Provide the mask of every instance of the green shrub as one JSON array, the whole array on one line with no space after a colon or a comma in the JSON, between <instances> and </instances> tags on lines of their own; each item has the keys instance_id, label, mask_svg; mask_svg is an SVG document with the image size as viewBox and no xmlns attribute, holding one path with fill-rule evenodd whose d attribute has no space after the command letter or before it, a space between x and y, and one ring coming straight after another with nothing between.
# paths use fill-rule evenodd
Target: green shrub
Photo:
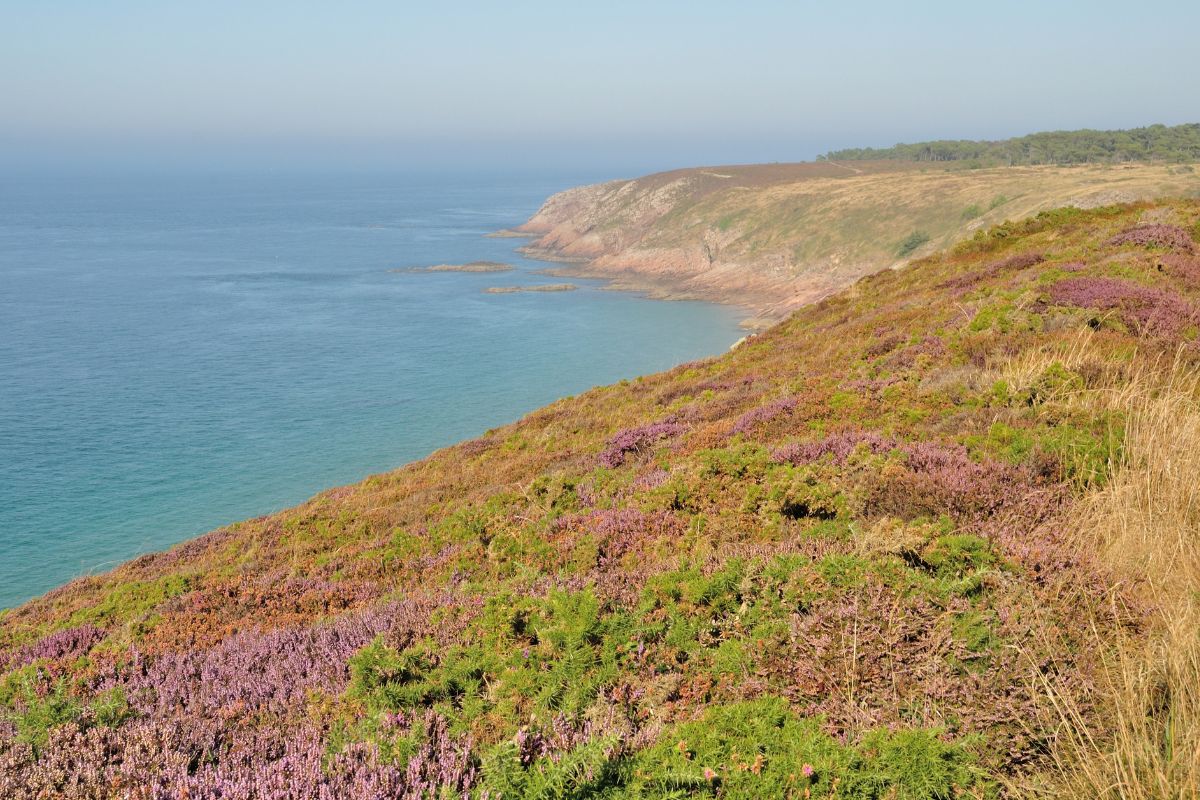
<instances>
[{"instance_id":1,"label":"green shrub","mask_svg":"<svg viewBox=\"0 0 1200 800\"><path fill-rule=\"evenodd\" d=\"M48 691L38 692L37 685L44 677L36 671L20 671L17 683L4 702L7 709L0 712L16 726L16 739L31 746L36 753L44 749L52 729L64 724L73 723L85 729L94 726L117 727L131 714L123 691L117 687L101 692L86 702L71 695L65 681L61 679L49 686Z\"/></svg>"},{"instance_id":2,"label":"green shrub","mask_svg":"<svg viewBox=\"0 0 1200 800\"><path fill-rule=\"evenodd\" d=\"M984 612L974 610L961 613L956 616L953 623L953 633L956 639L964 645L968 651L974 654L980 654L988 650L994 642L995 638L988 615Z\"/></svg>"},{"instance_id":3,"label":"green shrub","mask_svg":"<svg viewBox=\"0 0 1200 800\"><path fill-rule=\"evenodd\" d=\"M817 571L834 589L841 589L854 588L864 584L869 564L863 557L850 554L831 554L820 560L816 566Z\"/></svg>"},{"instance_id":4,"label":"green shrub","mask_svg":"<svg viewBox=\"0 0 1200 800\"><path fill-rule=\"evenodd\" d=\"M938 537L922 554L922 559L939 577L962 578L968 573L980 570L994 564L996 559L987 540L981 537L969 534L949 534Z\"/></svg>"},{"instance_id":5,"label":"green shrub","mask_svg":"<svg viewBox=\"0 0 1200 800\"><path fill-rule=\"evenodd\" d=\"M561 713L574 718L590 708L603 688L613 682L618 674L622 649L630 640L632 627L626 614L604 612L594 595L588 592L554 592L544 600L504 597L493 600L465 638L472 644L441 648L429 638L397 651L380 637L359 650L349 661L351 678L345 697L363 703L371 719L386 711L433 707L450 719L456 730L467 730L487 715L508 730L534 719L548 719ZM362 726L363 735L371 735L373 725Z\"/></svg>"},{"instance_id":6,"label":"green shrub","mask_svg":"<svg viewBox=\"0 0 1200 800\"><path fill-rule=\"evenodd\" d=\"M535 759L528 765L522 764L518 746L511 741L495 746L481 761L482 778L472 797L511 798L515 800L562 800L600 796L617 797L609 790L617 791L622 782L621 760L617 754L617 736L600 738L581 744L565 754L554 758L548 756Z\"/></svg>"},{"instance_id":7,"label":"green shrub","mask_svg":"<svg viewBox=\"0 0 1200 800\"><path fill-rule=\"evenodd\" d=\"M762 477L770 466L770 454L763 446L752 443L743 443L728 448L704 450L697 454L703 466L702 473L704 477L726 476L735 478Z\"/></svg>"},{"instance_id":8,"label":"green shrub","mask_svg":"<svg viewBox=\"0 0 1200 800\"><path fill-rule=\"evenodd\" d=\"M778 472L768 489L768 496L775 511L784 517L792 519L804 519L831 520L845 513L847 501L839 490L820 479L816 470L810 467L786 467Z\"/></svg>"},{"instance_id":9,"label":"green shrub","mask_svg":"<svg viewBox=\"0 0 1200 800\"><path fill-rule=\"evenodd\" d=\"M898 800L946 800L966 796L995 796L994 788L984 780L974 766L974 758L963 745L946 743L938 735L938 731L926 729L892 731L877 730L865 736L858 748L858 757L838 795L847 798L894 798Z\"/></svg>"},{"instance_id":10,"label":"green shrub","mask_svg":"<svg viewBox=\"0 0 1200 800\"><path fill-rule=\"evenodd\" d=\"M930 240L929 234L923 231L915 230L902 241L896 253L897 257L906 257L916 251L917 249Z\"/></svg>"},{"instance_id":11,"label":"green shrub","mask_svg":"<svg viewBox=\"0 0 1200 800\"><path fill-rule=\"evenodd\" d=\"M844 798L848 800L949 800L969 791L985 793L989 788L974 767L974 758L963 745L943 742L937 730L917 729L869 732L857 745L842 745L821 730L817 720L796 718L783 699L767 697L761 699L712 708L699 720L670 727L653 746L633 757L630 792L621 796L646 797L718 797L732 800L797 797Z\"/></svg>"},{"instance_id":12,"label":"green shrub","mask_svg":"<svg viewBox=\"0 0 1200 800\"><path fill-rule=\"evenodd\" d=\"M68 694L65 682L59 680L44 696L40 696L29 684L19 700L15 711L9 715L17 730L17 740L29 744L37 752L45 747L51 729L60 725L81 720L84 710L83 704Z\"/></svg>"}]
</instances>

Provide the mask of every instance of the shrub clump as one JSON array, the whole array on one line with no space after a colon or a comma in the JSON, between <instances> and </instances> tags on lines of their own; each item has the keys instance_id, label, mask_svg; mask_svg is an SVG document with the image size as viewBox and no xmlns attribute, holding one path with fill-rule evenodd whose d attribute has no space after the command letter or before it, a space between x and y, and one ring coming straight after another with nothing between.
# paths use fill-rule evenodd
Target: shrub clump
<instances>
[{"instance_id":1,"label":"shrub clump","mask_svg":"<svg viewBox=\"0 0 1200 800\"><path fill-rule=\"evenodd\" d=\"M565 516L555 521L552 527L553 532L572 531L594 537L597 564L602 566L619 561L626 553L643 543L681 534L684 527L683 522L676 516L665 511L647 512L632 508L594 510L588 513Z\"/></svg>"},{"instance_id":2,"label":"shrub clump","mask_svg":"<svg viewBox=\"0 0 1200 800\"><path fill-rule=\"evenodd\" d=\"M794 396L781 398L752 410L744 414L738 419L733 428L733 433L747 433L759 425L789 412L796 407L798 401Z\"/></svg>"},{"instance_id":3,"label":"shrub clump","mask_svg":"<svg viewBox=\"0 0 1200 800\"><path fill-rule=\"evenodd\" d=\"M1186 286L1193 289L1200 288L1200 258L1190 255L1173 253L1164 255L1161 262L1160 269L1181 281Z\"/></svg>"},{"instance_id":4,"label":"shrub clump","mask_svg":"<svg viewBox=\"0 0 1200 800\"><path fill-rule=\"evenodd\" d=\"M601 465L610 468L616 468L624 464L627 456L643 452L659 440L679 435L686 430L685 426L672 421L664 421L626 429L614 435L609 441L605 450L600 454L599 461Z\"/></svg>"},{"instance_id":5,"label":"shrub clump","mask_svg":"<svg viewBox=\"0 0 1200 800\"><path fill-rule=\"evenodd\" d=\"M1075 306L1105 311L1119 311L1124 321L1150 335L1169 336L1177 335L1184 329L1197 323L1200 312L1193 304L1169 290L1148 287L1120 279L1101 277L1072 277L1054 284L1050 289L1050 299L1057 305Z\"/></svg>"},{"instance_id":6,"label":"shrub clump","mask_svg":"<svg viewBox=\"0 0 1200 800\"><path fill-rule=\"evenodd\" d=\"M898 446L894 440L872 431L842 431L828 436L818 441L787 444L775 450L771 458L777 463L797 465L809 464L829 455L835 464L845 464L852 454L861 446L874 455L888 452Z\"/></svg>"},{"instance_id":7,"label":"shrub clump","mask_svg":"<svg viewBox=\"0 0 1200 800\"><path fill-rule=\"evenodd\" d=\"M924 244L930 240L930 235L923 231L915 230L907 236L900 245L896 255L902 258L909 256Z\"/></svg>"},{"instance_id":8,"label":"shrub clump","mask_svg":"<svg viewBox=\"0 0 1200 800\"><path fill-rule=\"evenodd\" d=\"M28 664L39 659L55 660L84 655L105 637L106 632L89 623L80 626L57 631L24 648L15 659L15 666Z\"/></svg>"},{"instance_id":9,"label":"shrub clump","mask_svg":"<svg viewBox=\"0 0 1200 800\"><path fill-rule=\"evenodd\" d=\"M1107 245L1119 245L1130 244L1145 247L1162 247L1190 253L1194 251L1194 242L1189 232L1181 227L1165 224L1147 224L1133 227L1125 230L1108 240Z\"/></svg>"},{"instance_id":10,"label":"shrub clump","mask_svg":"<svg viewBox=\"0 0 1200 800\"><path fill-rule=\"evenodd\" d=\"M996 277L1004 273L1022 270L1041 263L1045 261L1045 255L1039 252L1028 252L1014 255L1007 258L995 261L979 269L953 278L941 284L941 288L953 288L964 289L972 287L985 280Z\"/></svg>"},{"instance_id":11,"label":"shrub clump","mask_svg":"<svg viewBox=\"0 0 1200 800\"><path fill-rule=\"evenodd\" d=\"M865 735L857 744L842 744L822 731L815 720L797 718L781 698L766 697L756 700L712 708L698 721L681 724L663 733L657 744L636 757L634 773L648 796L688 796L734 798L800 797L948 799L989 790L974 767L974 758L962 744L943 741L935 729L875 730Z\"/></svg>"}]
</instances>

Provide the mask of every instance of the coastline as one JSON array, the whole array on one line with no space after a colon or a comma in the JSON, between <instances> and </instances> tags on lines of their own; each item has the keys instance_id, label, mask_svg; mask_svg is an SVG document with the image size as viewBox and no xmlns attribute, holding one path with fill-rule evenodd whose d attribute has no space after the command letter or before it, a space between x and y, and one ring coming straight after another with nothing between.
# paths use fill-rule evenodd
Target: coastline
<instances>
[{"instance_id":1,"label":"coastline","mask_svg":"<svg viewBox=\"0 0 1200 800\"><path fill-rule=\"evenodd\" d=\"M752 333L761 332L786 319L792 309L784 313L772 312L777 300L766 296L758 297L746 294L734 297L727 293L703 290L688 286L686 282L662 277L632 269L616 272L610 268L599 268L593 265L593 260L583 256L572 256L550 249L527 244L514 249L522 256L528 259L555 265L536 270L534 274L551 277L604 281L601 290L636 294L656 301L713 303L736 309L742 317L737 326ZM489 238L538 240L543 234L518 229L503 229L485 234ZM817 302L832 292L823 292L802 303Z\"/></svg>"}]
</instances>

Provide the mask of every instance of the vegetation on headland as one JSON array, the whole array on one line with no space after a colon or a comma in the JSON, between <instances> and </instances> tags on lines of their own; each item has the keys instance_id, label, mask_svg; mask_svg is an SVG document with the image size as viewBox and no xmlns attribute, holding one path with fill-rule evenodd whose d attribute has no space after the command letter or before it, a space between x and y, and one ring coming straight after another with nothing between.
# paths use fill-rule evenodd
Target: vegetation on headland
<instances>
[{"instance_id":1,"label":"vegetation on headland","mask_svg":"<svg viewBox=\"0 0 1200 800\"><path fill-rule=\"evenodd\" d=\"M450 797L979 798L1017 795L1118 798L1191 797L1200 789L1200 515L1195 476L1200 468L1200 202L1167 201L1092 209L1061 209L986 229L954 249L859 281L722 356L562 400L480 438L277 514L236 525L57 590L0 618L0 797Z\"/></svg>"},{"instance_id":2,"label":"vegetation on headland","mask_svg":"<svg viewBox=\"0 0 1200 800\"><path fill-rule=\"evenodd\" d=\"M489 287L484 290L485 293L496 294L504 294L526 292L560 292L573 291L578 288L575 284L565 283L557 283L553 284L541 284L497 287Z\"/></svg>"},{"instance_id":3,"label":"vegetation on headland","mask_svg":"<svg viewBox=\"0 0 1200 800\"><path fill-rule=\"evenodd\" d=\"M419 267L389 270L393 272L453 272L476 273L492 273L512 271L514 267L508 263L489 261L474 261L463 264L442 264L425 267Z\"/></svg>"},{"instance_id":4,"label":"vegetation on headland","mask_svg":"<svg viewBox=\"0 0 1200 800\"><path fill-rule=\"evenodd\" d=\"M833 151L819 158L831 161L867 160L897 160L923 162L968 162L973 166L1100 164L1159 161L1182 163L1200 161L1200 122L1175 126L1155 125L1135 129L1107 131L1087 130L1041 132L999 141L945 140L896 145L888 148L853 148Z\"/></svg>"}]
</instances>

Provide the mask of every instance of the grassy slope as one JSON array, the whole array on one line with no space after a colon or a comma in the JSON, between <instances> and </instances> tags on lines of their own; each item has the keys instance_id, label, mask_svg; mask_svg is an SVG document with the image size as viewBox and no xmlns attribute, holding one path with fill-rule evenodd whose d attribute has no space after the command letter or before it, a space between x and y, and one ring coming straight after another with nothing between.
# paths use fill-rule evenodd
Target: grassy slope
<instances>
[{"instance_id":1,"label":"grassy slope","mask_svg":"<svg viewBox=\"0 0 1200 800\"><path fill-rule=\"evenodd\" d=\"M867 164L862 174L816 175L798 181L733 190L716 190L679 204L654 225L641 242L651 247L678 246L693 241L705 230L715 228L729 234L725 248L731 257L746 257L787 247L797 263L837 256L841 261L893 261L906 235L916 228L932 236L922 252L931 252L969 236L979 228L1063 205L1070 199L1094 206L1123 193L1131 195L1177 196L1200 191L1200 177L1170 165L1136 165L1076 167L1026 167L965 170L918 164Z\"/></svg>"},{"instance_id":2,"label":"grassy slope","mask_svg":"<svg viewBox=\"0 0 1200 800\"><path fill-rule=\"evenodd\" d=\"M1049 214L992 229L948 253L865 279L722 357L562 400L488 435L270 517L248 521L67 586L0 617L0 795L121 796L129 787L197 798L225 785L232 797L277 796L331 782L335 796L373 796L372 780L409 797L437 784L491 796L941 797L997 794L1052 783L1086 797L1115 784L1125 796L1163 796L1196 787L1194 697L1179 689L1195 679L1195 520L1184 477L1154 473L1155 454L1172 443L1189 462L1173 427L1197 424L1195 381L1200 259L1188 253L1200 229L1200 203L1181 201ZM1138 221L1172 223L1175 245L1109 242ZM1156 526L1165 497L1175 511L1167 537Z\"/></svg>"}]
</instances>

